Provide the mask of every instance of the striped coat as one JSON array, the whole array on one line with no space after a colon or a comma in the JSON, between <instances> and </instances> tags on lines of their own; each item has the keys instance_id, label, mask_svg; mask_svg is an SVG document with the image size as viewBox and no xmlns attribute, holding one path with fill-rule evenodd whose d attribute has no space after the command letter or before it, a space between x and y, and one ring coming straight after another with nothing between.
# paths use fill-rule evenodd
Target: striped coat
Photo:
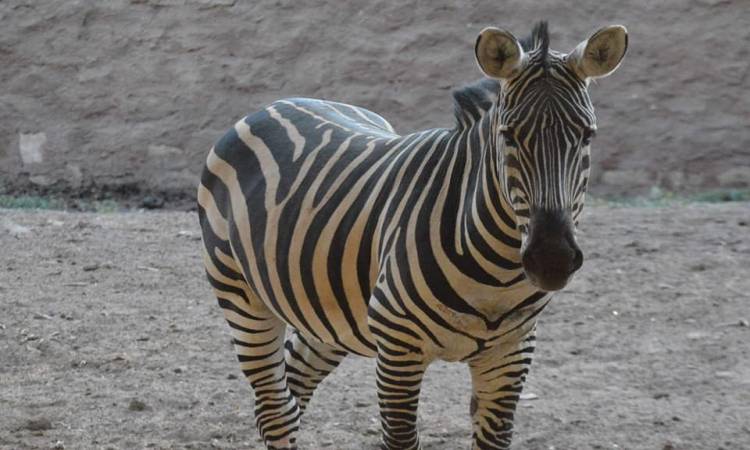
<instances>
[{"instance_id":1,"label":"striped coat","mask_svg":"<svg viewBox=\"0 0 750 450\"><path fill-rule=\"evenodd\" d=\"M536 317L548 303L551 293L534 285L526 274L521 249L526 237L516 221L516 207L507 192L498 105L501 82L488 79L456 92L456 126L400 136L384 118L359 107L319 100L299 98L278 101L236 123L209 153L198 193L206 272L229 324L241 366L255 392L257 426L269 449L295 449L298 421L317 384L349 353L376 358L384 449L420 448L415 425L419 387L425 368L435 359L466 362L472 367L474 448L508 448L514 411L533 352Z\"/></svg>"}]
</instances>

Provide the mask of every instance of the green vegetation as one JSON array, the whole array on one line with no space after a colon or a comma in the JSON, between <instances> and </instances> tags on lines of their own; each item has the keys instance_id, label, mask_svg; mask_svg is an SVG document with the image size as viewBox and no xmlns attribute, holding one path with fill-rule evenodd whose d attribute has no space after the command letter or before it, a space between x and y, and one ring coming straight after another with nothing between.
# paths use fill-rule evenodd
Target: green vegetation
<instances>
[{"instance_id":1,"label":"green vegetation","mask_svg":"<svg viewBox=\"0 0 750 450\"><path fill-rule=\"evenodd\" d=\"M7 195L0 195L0 208L15 209L63 210L92 211L90 212L109 213L123 209L122 206L113 200L98 200L66 199L54 196L50 197L30 195L21 195L17 196Z\"/></svg>"},{"instance_id":2,"label":"green vegetation","mask_svg":"<svg viewBox=\"0 0 750 450\"><path fill-rule=\"evenodd\" d=\"M114 200L109 199L107 200L96 200L90 203L92 207L91 211L102 213L109 213L116 212L124 208Z\"/></svg>"},{"instance_id":3,"label":"green vegetation","mask_svg":"<svg viewBox=\"0 0 750 450\"><path fill-rule=\"evenodd\" d=\"M692 196L693 201L706 202L720 202L743 201L750 201L750 189L733 189L729 190L725 190L709 191Z\"/></svg>"},{"instance_id":4,"label":"green vegetation","mask_svg":"<svg viewBox=\"0 0 750 450\"><path fill-rule=\"evenodd\" d=\"M700 193L690 194L679 194L669 191L665 191L655 186L648 195L644 196L622 197L595 197L587 201L589 204L628 207L658 207L669 206L693 203L714 203L750 201L750 189L724 189L705 191Z\"/></svg>"},{"instance_id":5,"label":"green vegetation","mask_svg":"<svg viewBox=\"0 0 750 450\"><path fill-rule=\"evenodd\" d=\"M0 208L19 209L65 209L66 203L60 199L35 196L28 196L24 195L18 196L0 195Z\"/></svg>"},{"instance_id":6,"label":"green vegetation","mask_svg":"<svg viewBox=\"0 0 750 450\"><path fill-rule=\"evenodd\" d=\"M627 197L600 197L588 196L587 205L601 205L620 207L660 207L703 202L708 203L739 202L750 202L750 189L730 189L714 190L693 194L679 194L654 187L648 195ZM10 195L0 194L0 208L17 209L64 210L110 213L127 209L128 202L122 203L112 199L96 200L50 196L26 195Z\"/></svg>"}]
</instances>

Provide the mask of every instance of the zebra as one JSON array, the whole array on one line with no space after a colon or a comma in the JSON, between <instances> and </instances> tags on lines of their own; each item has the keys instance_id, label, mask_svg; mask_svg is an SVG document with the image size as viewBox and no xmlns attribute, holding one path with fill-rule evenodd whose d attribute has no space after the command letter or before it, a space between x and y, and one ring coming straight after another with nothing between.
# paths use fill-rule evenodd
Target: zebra
<instances>
[{"instance_id":1,"label":"zebra","mask_svg":"<svg viewBox=\"0 0 750 450\"><path fill-rule=\"evenodd\" d=\"M520 40L508 31L493 27L482 29L475 43L475 59L486 78L454 92L456 125L401 135L381 116L357 106L305 98L279 100L237 122L209 151L197 195L206 273L230 329L240 366L254 393L256 427L267 449L295 449L300 420L317 386L349 354L375 358L382 450L421 449L416 421L420 387L425 369L435 359L468 363L472 381L471 412L473 449L509 449L514 413L535 349L536 321L554 292L563 288L584 261L575 236L590 173L590 143L597 126L587 87L591 80L609 75L619 66L629 43L625 26L602 27L568 54L550 50L547 22L538 22L528 38Z\"/></svg>"}]
</instances>

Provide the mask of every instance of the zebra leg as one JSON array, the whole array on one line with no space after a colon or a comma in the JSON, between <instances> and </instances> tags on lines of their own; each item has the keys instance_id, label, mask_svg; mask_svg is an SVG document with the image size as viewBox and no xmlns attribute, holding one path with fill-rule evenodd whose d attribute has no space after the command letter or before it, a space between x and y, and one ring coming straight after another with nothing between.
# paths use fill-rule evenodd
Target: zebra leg
<instances>
[{"instance_id":1,"label":"zebra leg","mask_svg":"<svg viewBox=\"0 0 750 450\"><path fill-rule=\"evenodd\" d=\"M214 290L225 317L230 327L234 345L241 369L254 390L256 426L268 450L296 450L296 433L299 427L300 412L296 400L288 387L284 357L284 343L286 324L276 316L256 297L251 293L246 284L238 284L237 279L225 277L218 281L209 270L209 279L214 286Z\"/></svg>"},{"instance_id":2,"label":"zebra leg","mask_svg":"<svg viewBox=\"0 0 750 450\"><path fill-rule=\"evenodd\" d=\"M391 350L380 347L378 352L377 363L377 382L382 431L382 441L381 450L421 450L417 427L417 410L421 384L427 365L423 360L422 356L414 353L396 353Z\"/></svg>"},{"instance_id":3,"label":"zebra leg","mask_svg":"<svg viewBox=\"0 0 750 450\"><path fill-rule=\"evenodd\" d=\"M295 330L285 342L285 354L287 381L300 409L300 415L304 412L317 386L328 374L334 370L345 357L347 353L322 343L306 338Z\"/></svg>"},{"instance_id":4,"label":"zebra leg","mask_svg":"<svg viewBox=\"0 0 750 450\"><path fill-rule=\"evenodd\" d=\"M515 409L531 362L531 357L535 347L534 330L527 335L514 342L497 346L469 362L473 391L471 402L471 411L473 426L473 450L487 450L510 449Z\"/></svg>"}]
</instances>

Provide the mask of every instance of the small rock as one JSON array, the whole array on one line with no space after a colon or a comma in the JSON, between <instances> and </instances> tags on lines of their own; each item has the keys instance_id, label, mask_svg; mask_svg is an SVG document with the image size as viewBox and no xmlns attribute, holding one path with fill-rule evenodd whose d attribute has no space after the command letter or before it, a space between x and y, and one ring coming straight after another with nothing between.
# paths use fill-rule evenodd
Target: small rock
<instances>
[{"instance_id":1,"label":"small rock","mask_svg":"<svg viewBox=\"0 0 750 450\"><path fill-rule=\"evenodd\" d=\"M173 372L177 374L180 374L186 372L186 367L182 366L181 366L173 369Z\"/></svg>"},{"instance_id":2,"label":"small rock","mask_svg":"<svg viewBox=\"0 0 750 450\"><path fill-rule=\"evenodd\" d=\"M692 331L694 332L689 332L687 335L688 339L692 340L696 340L703 339L709 336L709 334L705 332L699 331Z\"/></svg>"},{"instance_id":3,"label":"small rock","mask_svg":"<svg viewBox=\"0 0 750 450\"><path fill-rule=\"evenodd\" d=\"M522 400L535 400L539 398L538 395L537 395L533 393L521 393L519 397L521 401Z\"/></svg>"},{"instance_id":4,"label":"small rock","mask_svg":"<svg viewBox=\"0 0 750 450\"><path fill-rule=\"evenodd\" d=\"M52 447L52 450L63 450L65 449L64 444L62 441L59 440L55 442Z\"/></svg>"},{"instance_id":5,"label":"small rock","mask_svg":"<svg viewBox=\"0 0 750 450\"><path fill-rule=\"evenodd\" d=\"M144 402L138 399L132 399L128 405L128 409L131 411L143 411L147 409L148 407Z\"/></svg>"},{"instance_id":6,"label":"small rock","mask_svg":"<svg viewBox=\"0 0 750 450\"><path fill-rule=\"evenodd\" d=\"M750 178L750 166L732 166L732 167L720 174L716 177L718 182L721 187L730 187L747 186L747 182ZM730 200L731 196L729 196Z\"/></svg>"},{"instance_id":7,"label":"small rock","mask_svg":"<svg viewBox=\"0 0 750 450\"><path fill-rule=\"evenodd\" d=\"M177 233L178 238L179 237L183 237L196 241L201 240L201 237L195 233L191 231L186 230L182 230Z\"/></svg>"},{"instance_id":8,"label":"small rock","mask_svg":"<svg viewBox=\"0 0 750 450\"><path fill-rule=\"evenodd\" d=\"M27 227L8 221L4 222L4 227L11 236L15 237L19 237L23 235L31 233L31 229Z\"/></svg>"},{"instance_id":9,"label":"small rock","mask_svg":"<svg viewBox=\"0 0 750 450\"><path fill-rule=\"evenodd\" d=\"M142 200L140 204L141 207L147 209L159 209L163 208L164 204L164 199L153 195L146 195Z\"/></svg>"},{"instance_id":10,"label":"small rock","mask_svg":"<svg viewBox=\"0 0 750 450\"><path fill-rule=\"evenodd\" d=\"M360 400L355 402L355 407L361 408L370 406L370 403L365 401Z\"/></svg>"},{"instance_id":11,"label":"small rock","mask_svg":"<svg viewBox=\"0 0 750 450\"><path fill-rule=\"evenodd\" d=\"M44 158L44 148L47 141L47 136L45 132L40 132L36 133L19 133L18 143L21 159L24 165L39 163L43 162Z\"/></svg>"},{"instance_id":12,"label":"small rock","mask_svg":"<svg viewBox=\"0 0 750 450\"><path fill-rule=\"evenodd\" d=\"M716 371L714 375L718 378L724 378L724 379L728 378L732 378L734 375L734 373L730 371Z\"/></svg>"},{"instance_id":13,"label":"small rock","mask_svg":"<svg viewBox=\"0 0 750 450\"><path fill-rule=\"evenodd\" d=\"M22 342L26 342L39 340L40 338L40 337L34 334L28 333L30 334L25 334L22 340Z\"/></svg>"},{"instance_id":14,"label":"small rock","mask_svg":"<svg viewBox=\"0 0 750 450\"><path fill-rule=\"evenodd\" d=\"M24 429L32 431L43 431L52 429L52 424L49 419L44 417L30 419L20 427Z\"/></svg>"},{"instance_id":15,"label":"small rock","mask_svg":"<svg viewBox=\"0 0 750 450\"><path fill-rule=\"evenodd\" d=\"M656 399L656 400L669 398L669 394L667 393L657 393L653 395L653 398Z\"/></svg>"},{"instance_id":16,"label":"small rock","mask_svg":"<svg viewBox=\"0 0 750 450\"><path fill-rule=\"evenodd\" d=\"M84 265L82 268L83 271L94 271L99 269L101 267L97 264L90 264L88 265Z\"/></svg>"},{"instance_id":17,"label":"small rock","mask_svg":"<svg viewBox=\"0 0 750 450\"><path fill-rule=\"evenodd\" d=\"M232 379L236 379L239 377L235 374L231 373L227 375L227 379L234 380Z\"/></svg>"},{"instance_id":18,"label":"small rock","mask_svg":"<svg viewBox=\"0 0 750 450\"><path fill-rule=\"evenodd\" d=\"M53 318L50 316L45 314L39 313L34 313L33 318L39 320L50 320Z\"/></svg>"}]
</instances>

